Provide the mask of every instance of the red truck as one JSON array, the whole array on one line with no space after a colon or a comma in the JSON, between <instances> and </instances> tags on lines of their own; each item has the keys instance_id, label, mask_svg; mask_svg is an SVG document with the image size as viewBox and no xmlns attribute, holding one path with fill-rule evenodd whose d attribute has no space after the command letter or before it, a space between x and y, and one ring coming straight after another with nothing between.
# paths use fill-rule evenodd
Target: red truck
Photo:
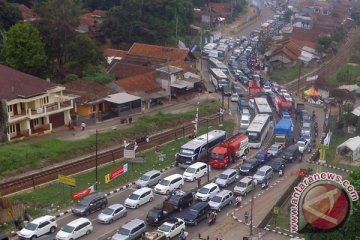
<instances>
[{"instance_id":1,"label":"red truck","mask_svg":"<svg viewBox=\"0 0 360 240\"><path fill-rule=\"evenodd\" d=\"M235 161L237 156L238 157L245 155L249 152L248 142L248 138L246 134L242 133L239 133L227 139L212 149L210 159L210 164L212 168L216 169L220 169L227 168L230 163Z\"/></svg>"},{"instance_id":2,"label":"red truck","mask_svg":"<svg viewBox=\"0 0 360 240\"><path fill-rule=\"evenodd\" d=\"M258 97L262 95L262 90L260 85L260 81L252 80L250 80L249 83L248 87L249 99L254 99L254 97Z\"/></svg>"},{"instance_id":3,"label":"red truck","mask_svg":"<svg viewBox=\"0 0 360 240\"><path fill-rule=\"evenodd\" d=\"M284 112L288 112L291 116L292 115L293 109L293 103L290 101L288 101L283 97L279 95L278 94L275 98L275 107L279 115L282 117Z\"/></svg>"}]
</instances>

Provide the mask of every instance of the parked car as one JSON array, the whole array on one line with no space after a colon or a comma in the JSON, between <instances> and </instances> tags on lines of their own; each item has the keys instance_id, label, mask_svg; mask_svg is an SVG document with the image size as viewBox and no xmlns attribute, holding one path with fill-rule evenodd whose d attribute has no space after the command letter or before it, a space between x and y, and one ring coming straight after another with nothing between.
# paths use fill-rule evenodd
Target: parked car
<instances>
[{"instance_id":1,"label":"parked car","mask_svg":"<svg viewBox=\"0 0 360 240\"><path fill-rule=\"evenodd\" d=\"M273 171L272 167L265 165L264 165L254 174L253 179L257 181L258 183L262 183L269 180L273 175Z\"/></svg>"},{"instance_id":2,"label":"parked car","mask_svg":"<svg viewBox=\"0 0 360 240\"><path fill-rule=\"evenodd\" d=\"M271 167L272 167L274 172L279 172L280 170L284 170L287 162L286 161L286 160L281 158L277 158L271 163Z\"/></svg>"},{"instance_id":3,"label":"parked car","mask_svg":"<svg viewBox=\"0 0 360 240\"><path fill-rule=\"evenodd\" d=\"M138 207L146 203L153 201L154 197L152 189L147 187L143 187L133 192L125 201L125 206L128 208L140 208Z\"/></svg>"},{"instance_id":4,"label":"parked car","mask_svg":"<svg viewBox=\"0 0 360 240\"><path fill-rule=\"evenodd\" d=\"M230 100L233 102L237 102L239 98L239 95L236 93L232 93Z\"/></svg>"},{"instance_id":5,"label":"parked car","mask_svg":"<svg viewBox=\"0 0 360 240\"><path fill-rule=\"evenodd\" d=\"M232 183L236 181L237 171L238 170L232 169L227 169L221 173L217 178L215 182L218 186L222 187L226 187Z\"/></svg>"},{"instance_id":6,"label":"parked car","mask_svg":"<svg viewBox=\"0 0 360 240\"><path fill-rule=\"evenodd\" d=\"M61 240L68 240L77 239L85 235L89 235L93 230L93 226L90 220L82 217L75 220L63 226L60 230L56 235L56 239Z\"/></svg>"},{"instance_id":7,"label":"parked car","mask_svg":"<svg viewBox=\"0 0 360 240\"><path fill-rule=\"evenodd\" d=\"M164 233L167 238L170 239L180 234L180 233L185 231L185 221L179 218L174 217L169 219L160 226L157 230L158 231Z\"/></svg>"},{"instance_id":8,"label":"parked car","mask_svg":"<svg viewBox=\"0 0 360 240\"><path fill-rule=\"evenodd\" d=\"M309 146L309 142L303 138L300 138L297 143L298 148L300 153L304 153L305 151Z\"/></svg>"},{"instance_id":9,"label":"parked car","mask_svg":"<svg viewBox=\"0 0 360 240\"><path fill-rule=\"evenodd\" d=\"M87 216L91 213L97 211L106 207L108 203L108 201L104 193L99 192L95 192L84 198L80 201L78 203L75 207L72 208L72 213L78 216Z\"/></svg>"},{"instance_id":10,"label":"parked car","mask_svg":"<svg viewBox=\"0 0 360 240\"><path fill-rule=\"evenodd\" d=\"M192 204L194 199L193 194L192 192L187 192L179 190L177 191L175 191L167 201L169 204L173 205L174 208L179 211L182 211L183 208L190 207Z\"/></svg>"},{"instance_id":11,"label":"parked car","mask_svg":"<svg viewBox=\"0 0 360 240\"><path fill-rule=\"evenodd\" d=\"M217 194L220 190L219 186L215 183L210 183L204 186L199 189L198 190L195 196L196 201L197 200L204 201L209 201L213 196Z\"/></svg>"},{"instance_id":12,"label":"parked car","mask_svg":"<svg viewBox=\"0 0 360 240\"><path fill-rule=\"evenodd\" d=\"M272 145L271 145L267 151L267 153L271 154L271 156L276 157L281 153L282 149L282 145L278 144L274 144Z\"/></svg>"},{"instance_id":13,"label":"parked car","mask_svg":"<svg viewBox=\"0 0 360 240\"><path fill-rule=\"evenodd\" d=\"M183 179L182 175L178 174L173 174L163 179L155 186L154 191L160 194L165 194L169 195L170 192L176 189L181 189L184 183L184 179Z\"/></svg>"},{"instance_id":14,"label":"parked car","mask_svg":"<svg viewBox=\"0 0 360 240\"><path fill-rule=\"evenodd\" d=\"M35 239L43 235L50 233L54 233L57 227L57 225L56 218L53 216L47 215L35 219L25 225L25 227L18 232L17 233L18 237L21 239Z\"/></svg>"},{"instance_id":15,"label":"parked car","mask_svg":"<svg viewBox=\"0 0 360 240\"><path fill-rule=\"evenodd\" d=\"M234 188L234 193L238 195L240 195L247 196L245 195L255 189L255 185L252 178L248 177L244 177L238 182Z\"/></svg>"},{"instance_id":16,"label":"parked car","mask_svg":"<svg viewBox=\"0 0 360 240\"><path fill-rule=\"evenodd\" d=\"M242 175L251 175L255 173L260 165L260 161L257 159L251 159L249 160L248 160L241 165L239 169L239 174Z\"/></svg>"},{"instance_id":17,"label":"parked car","mask_svg":"<svg viewBox=\"0 0 360 240\"><path fill-rule=\"evenodd\" d=\"M184 180L190 181L194 181L202 177L206 174L207 174L208 167L206 163L201 162L197 162L187 167L188 168L184 171L183 176Z\"/></svg>"},{"instance_id":18,"label":"parked car","mask_svg":"<svg viewBox=\"0 0 360 240\"><path fill-rule=\"evenodd\" d=\"M151 187L155 185L160 181L161 177L161 172L157 170L151 170L151 171L144 173L135 183L139 188L144 187Z\"/></svg>"},{"instance_id":19,"label":"parked car","mask_svg":"<svg viewBox=\"0 0 360 240\"><path fill-rule=\"evenodd\" d=\"M201 221L207 218L207 214L211 211L211 208L208 202L199 202L195 204L189 209L184 213L183 218L185 222L186 225L195 225L195 226Z\"/></svg>"},{"instance_id":20,"label":"parked car","mask_svg":"<svg viewBox=\"0 0 360 240\"><path fill-rule=\"evenodd\" d=\"M97 218L97 222L105 224L110 224L114 221L126 216L127 214L127 209L121 204L112 204L106 208L99 214Z\"/></svg>"},{"instance_id":21,"label":"parked car","mask_svg":"<svg viewBox=\"0 0 360 240\"><path fill-rule=\"evenodd\" d=\"M229 190L222 190L222 191L215 195L209 202L210 208L217 211L221 211L221 209L228 205L231 205L233 200L234 200L234 194Z\"/></svg>"},{"instance_id":22,"label":"parked car","mask_svg":"<svg viewBox=\"0 0 360 240\"><path fill-rule=\"evenodd\" d=\"M266 93L268 93L272 92L272 88L268 85L264 85L263 87L263 91Z\"/></svg>"},{"instance_id":23,"label":"parked car","mask_svg":"<svg viewBox=\"0 0 360 240\"><path fill-rule=\"evenodd\" d=\"M138 239L143 235L146 230L146 226L144 221L139 219L134 219L121 226L119 229L112 237L111 240L133 240Z\"/></svg>"}]
</instances>

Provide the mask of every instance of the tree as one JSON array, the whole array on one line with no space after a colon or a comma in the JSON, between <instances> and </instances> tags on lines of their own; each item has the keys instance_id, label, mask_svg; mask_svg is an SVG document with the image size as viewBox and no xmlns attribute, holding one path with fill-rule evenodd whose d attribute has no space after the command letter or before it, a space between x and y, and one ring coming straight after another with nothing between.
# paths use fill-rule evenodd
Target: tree
<instances>
[{"instance_id":1,"label":"tree","mask_svg":"<svg viewBox=\"0 0 360 240\"><path fill-rule=\"evenodd\" d=\"M2 49L1 54L4 60L5 64L20 71L39 76L41 76L41 74L44 69L47 59L44 48L44 44L39 33L35 27L28 23L21 22L16 24L11 28L7 34L7 38Z\"/></svg>"},{"instance_id":2,"label":"tree","mask_svg":"<svg viewBox=\"0 0 360 240\"><path fill-rule=\"evenodd\" d=\"M11 4L4 0L0 0L0 29L3 28L7 30L16 23L22 19L22 16L16 5Z\"/></svg>"},{"instance_id":3,"label":"tree","mask_svg":"<svg viewBox=\"0 0 360 240\"><path fill-rule=\"evenodd\" d=\"M332 42L332 41L331 37L326 36L322 36L318 38L318 43L317 41L318 46L318 50L323 51L321 52L328 50Z\"/></svg>"},{"instance_id":4,"label":"tree","mask_svg":"<svg viewBox=\"0 0 360 240\"><path fill-rule=\"evenodd\" d=\"M351 18L358 24L360 24L360 11L358 10L354 11L351 13Z\"/></svg>"},{"instance_id":5,"label":"tree","mask_svg":"<svg viewBox=\"0 0 360 240\"><path fill-rule=\"evenodd\" d=\"M79 4L74 0L48 0L40 3L36 8L37 13L41 16L40 20L36 22L36 26L45 40L45 49L48 55L50 63L52 67L52 72L57 79L62 79L66 76L65 67L68 59L66 56L68 46L75 37L75 28L79 25L80 9Z\"/></svg>"},{"instance_id":6,"label":"tree","mask_svg":"<svg viewBox=\"0 0 360 240\"><path fill-rule=\"evenodd\" d=\"M99 65L99 66L89 68L86 72L84 78L86 80L96 82L101 84L105 84L110 82L114 80L114 77L106 72L104 68L103 67Z\"/></svg>"},{"instance_id":7,"label":"tree","mask_svg":"<svg viewBox=\"0 0 360 240\"><path fill-rule=\"evenodd\" d=\"M284 13L283 17L285 22L287 22L287 23L291 21L291 17L293 14L293 12L289 9Z\"/></svg>"},{"instance_id":8,"label":"tree","mask_svg":"<svg viewBox=\"0 0 360 240\"><path fill-rule=\"evenodd\" d=\"M102 55L98 47L94 43L89 36L82 34L76 34L74 40L69 43L66 53L67 61L65 61L69 63L69 72L73 73L81 77L82 77L85 69L92 65L98 65L101 63Z\"/></svg>"},{"instance_id":9,"label":"tree","mask_svg":"<svg viewBox=\"0 0 360 240\"><path fill-rule=\"evenodd\" d=\"M2 99L0 99L0 142L4 142L7 141L7 135L8 119L8 112L7 107L6 100Z\"/></svg>"}]
</instances>

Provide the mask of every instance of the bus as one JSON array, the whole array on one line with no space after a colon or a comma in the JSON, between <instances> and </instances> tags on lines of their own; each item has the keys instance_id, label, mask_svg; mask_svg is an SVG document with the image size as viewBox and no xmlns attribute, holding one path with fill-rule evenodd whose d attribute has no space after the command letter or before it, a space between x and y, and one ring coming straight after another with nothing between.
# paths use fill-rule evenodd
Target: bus
<instances>
[{"instance_id":1,"label":"bus","mask_svg":"<svg viewBox=\"0 0 360 240\"><path fill-rule=\"evenodd\" d=\"M215 49L216 49L217 45L216 43L210 43L206 44L203 48L201 53L201 57L204 59L208 59L209 57L209 52Z\"/></svg>"},{"instance_id":2,"label":"bus","mask_svg":"<svg viewBox=\"0 0 360 240\"><path fill-rule=\"evenodd\" d=\"M209 76L211 81L217 90L218 90L225 86L229 86L229 80L226 74L223 73L220 69L216 68L210 68L210 72Z\"/></svg>"},{"instance_id":3,"label":"bus","mask_svg":"<svg viewBox=\"0 0 360 240\"><path fill-rule=\"evenodd\" d=\"M272 120L272 109L267 100L265 97L258 97L254 98L254 103L255 113L258 114L268 114L270 117L271 122Z\"/></svg>"},{"instance_id":4,"label":"bus","mask_svg":"<svg viewBox=\"0 0 360 240\"><path fill-rule=\"evenodd\" d=\"M176 155L176 164L182 168L186 168L190 165L198 161L208 162L207 156L211 153L211 149L223 141L227 138L226 132L222 130L213 130L209 132L193 139L181 146L180 151ZM207 151L209 152L207 155Z\"/></svg>"},{"instance_id":5,"label":"bus","mask_svg":"<svg viewBox=\"0 0 360 240\"><path fill-rule=\"evenodd\" d=\"M210 57L208 61L208 64L209 68L217 68L221 70L224 74L228 74L229 70L228 72L228 67L222 62L215 58Z\"/></svg>"},{"instance_id":6,"label":"bus","mask_svg":"<svg viewBox=\"0 0 360 240\"><path fill-rule=\"evenodd\" d=\"M260 148L266 137L269 130L271 124L270 117L268 114L257 114L253 120L252 121L246 132L249 139L249 147L252 148Z\"/></svg>"}]
</instances>

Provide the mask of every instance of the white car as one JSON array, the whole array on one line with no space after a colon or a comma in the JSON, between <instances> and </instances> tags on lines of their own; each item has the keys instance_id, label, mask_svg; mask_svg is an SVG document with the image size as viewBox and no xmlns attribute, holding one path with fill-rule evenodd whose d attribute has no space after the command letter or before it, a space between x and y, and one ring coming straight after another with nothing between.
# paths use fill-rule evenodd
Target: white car
<instances>
[{"instance_id":1,"label":"white car","mask_svg":"<svg viewBox=\"0 0 360 240\"><path fill-rule=\"evenodd\" d=\"M169 195L170 193L171 192L176 189L181 189L184 184L184 180L181 174L173 174L163 179L155 186L154 191L157 193L161 194L165 194Z\"/></svg>"},{"instance_id":2,"label":"white car","mask_svg":"<svg viewBox=\"0 0 360 240\"><path fill-rule=\"evenodd\" d=\"M158 231L164 233L167 239L170 239L180 234L180 233L185 231L185 223L182 219L174 217L172 218L170 218L160 226L157 230Z\"/></svg>"},{"instance_id":3,"label":"white car","mask_svg":"<svg viewBox=\"0 0 360 240\"><path fill-rule=\"evenodd\" d=\"M54 233L57 227L57 225L56 218L53 216L47 215L35 219L27 224L26 225L21 231L17 232L17 235L22 239L35 239L39 237L48 233Z\"/></svg>"},{"instance_id":4,"label":"white car","mask_svg":"<svg viewBox=\"0 0 360 240\"><path fill-rule=\"evenodd\" d=\"M231 96L231 101L233 102L237 102L239 98L238 94L237 93L233 93Z\"/></svg>"},{"instance_id":5,"label":"white car","mask_svg":"<svg viewBox=\"0 0 360 240\"><path fill-rule=\"evenodd\" d=\"M286 93L282 93L282 94L285 99L286 100L292 102L294 101L292 97L291 98L290 94Z\"/></svg>"},{"instance_id":6,"label":"white car","mask_svg":"<svg viewBox=\"0 0 360 240\"><path fill-rule=\"evenodd\" d=\"M272 92L272 88L270 86L266 85L263 86L263 91L266 93L271 93Z\"/></svg>"},{"instance_id":7,"label":"white car","mask_svg":"<svg viewBox=\"0 0 360 240\"><path fill-rule=\"evenodd\" d=\"M89 235L93 230L93 228L92 224L90 220L86 218L79 218L63 226L56 235L56 239L59 240L66 240L77 239L85 235Z\"/></svg>"},{"instance_id":8,"label":"white car","mask_svg":"<svg viewBox=\"0 0 360 240\"><path fill-rule=\"evenodd\" d=\"M308 141L303 138L302 138L300 139L299 139L297 143L299 151L299 152L304 153L305 151L309 146L309 141Z\"/></svg>"},{"instance_id":9,"label":"white car","mask_svg":"<svg viewBox=\"0 0 360 240\"><path fill-rule=\"evenodd\" d=\"M204 176L207 172L208 167L206 163L200 162L196 162L188 167L184 172L183 175L184 180L189 181L194 181Z\"/></svg>"},{"instance_id":10,"label":"white car","mask_svg":"<svg viewBox=\"0 0 360 240\"><path fill-rule=\"evenodd\" d=\"M219 186L215 183L210 183L206 185L199 189L195 195L195 199L202 201L208 201L220 191L220 190Z\"/></svg>"},{"instance_id":11,"label":"white car","mask_svg":"<svg viewBox=\"0 0 360 240\"><path fill-rule=\"evenodd\" d=\"M282 149L282 145L278 144L274 144L272 145L271 145L267 151L267 153L271 154L274 157L276 157L281 153Z\"/></svg>"},{"instance_id":12,"label":"white car","mask_svg":"<svg viewBox=\"0 0 360 240\"><path fill-rule=\"evenodd\" d=\"M132 193L125 201L125 207L130 208L137 208L142 205L149 202L153 201L154 197L152 189L147 187L142 187L144 188L141 188Z\"/></svg>"}]
</instances>

